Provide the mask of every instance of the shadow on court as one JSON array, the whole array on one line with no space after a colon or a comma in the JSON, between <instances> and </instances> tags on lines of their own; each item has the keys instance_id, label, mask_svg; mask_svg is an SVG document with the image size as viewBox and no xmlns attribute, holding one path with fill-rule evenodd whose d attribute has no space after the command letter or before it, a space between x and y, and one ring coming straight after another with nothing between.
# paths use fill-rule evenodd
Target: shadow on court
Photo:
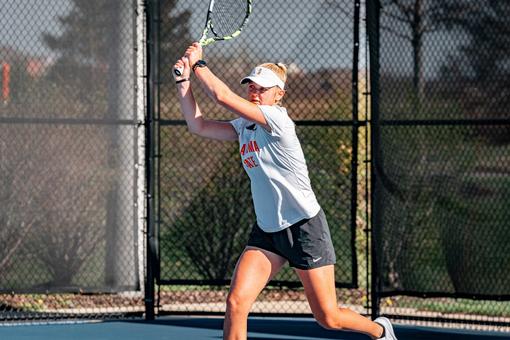
<instances>
[{"instance_id":1,"label":"shadow on court","mask_svg":"<svg viewBox=\"0 0 510 340\"><path fill-rule=\"evenodd\" d=\"M371 338L357 333L341 331L332 331L324 329L317 324L314 320L302 319L263 318L250 318L248 322L249 339L266 340L299 339L333 339L356 340L366 340ZM223 326L223 318L170 318L168 319L158 319L155 323L173 326L193 328L217 330L221 331Z\"/></svg>"},{"instance_id":2,"label":"shadow on court","mask_svg":"<svg viewBox=\"0 0 510 340\"><path fill-rule=\"evenodd\" d=\"M314 320L297 318L292 319L280 318L250 318L248 323L249 339L266 340L297 339L308 339L312 340L323 339L364 340L370 339L369 337L361 334L352 332L327 330L319 326ZM395 331L399 340L409 340L413 339L420 340L430 339L443 340L485 340L506 339L510 340L510 333L469 331L454 329L444 329L427 327L407 326L395 325ZM221 331L223 324L223 318L168 317L159 319L154 323L187 328L216 330ZM273 337L263 337L263 334L271 334Z\"/></svg>"}]
</instances>

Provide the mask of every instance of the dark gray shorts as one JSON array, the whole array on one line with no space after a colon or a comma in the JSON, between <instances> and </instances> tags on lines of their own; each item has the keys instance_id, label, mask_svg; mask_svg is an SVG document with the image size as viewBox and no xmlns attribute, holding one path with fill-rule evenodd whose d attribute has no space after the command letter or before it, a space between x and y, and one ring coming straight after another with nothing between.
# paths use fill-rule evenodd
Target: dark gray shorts
<instances>
[{"instance_id":1,"label":"dark gray shorts","mask_svg":"<svg viewBox=\"0 0 510 340\"><path fill-rule=\"evenodd\" d=\"M288 260L290 266L296 268L305 270L319 267L327 265L335 264L336 258L326 218L322 208L319 213L314 217L309 219L305 219L281 231L270 233L265 232L255 223L250 235L247 246L257 247L274 253L283 257Z\"/></svg>"}]
</instances>

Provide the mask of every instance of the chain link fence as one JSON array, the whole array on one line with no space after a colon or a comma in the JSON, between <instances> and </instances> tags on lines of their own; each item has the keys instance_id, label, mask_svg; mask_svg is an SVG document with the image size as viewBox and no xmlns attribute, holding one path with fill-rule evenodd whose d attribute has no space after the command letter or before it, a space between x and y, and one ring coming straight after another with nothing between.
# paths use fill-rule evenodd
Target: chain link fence
<instances>
[{"instance_id":1,"label":"chain link fence","mask_svg":"<svg viewBox=\"0 0 510 340\"><path fill-rule=\"evenodd\" d=\"M412 315L431 320L441 320L457 325L462 321L510 326L510 289L510 238L508 201L510 197L510 145L509 78L510 42L509 24L510 4L504 1L416 1L384 0L380 2L379 57L379 92L376 141L374 149L377 171L374 223L377 239L378 266L383 312L405 319Z\"/></svg>"},{"instance_id":2,"label":"chain link fence","mask_svg":"<svg viewBox=\"0 0 510 340\"><path fill-rule=\"evenodd\" d=\"M362 309L367 290L359 289L358 259L364 264L365 253L356 254L356 233L366 227L366 176L365 163L358 164L358 159L366 160L366 105L353 101L353 93L363 92L366 82L365 49L359 49L360 40L355 10L361 8L360 3L329 1L260 1L253 2L253 13L241 35L230 42L216 43L203 49L209 67L236 92L243 97L245 90L238 82L256 65L266 62L284 62L288 67L287 91L283 104L297 125L297 130L306 158L313 187L330 225L338 262L336 266L336 283L343 302L352 303ZM159 128L158 202L159 206L160 312L222 312L228 287L233 270L255 220L248 178L241 166L237 143L206 140L190 134L182 117L171 72L173 65L192 41L198 39L203 28L208 2L196 1L160 1L160 39ZM292 269L287 267L276 276L254 306L254 313L310 313L301 285ZM192 79L195 95L204 115L209 119L230 120L236 117L217 106L204 94L197 82ZM355 43L357 59L353 59ZM365 271L360 280L367 280Z\"/></svg>"},{"instance_id":3,"label":"chain link fence","mask_svg":"<svg viewBox=\"0 0 510 340\"><path fill-rule=\"evenodd\" d=\"M157 282L157 313L222 313L232 271L255 219L248 180L241 166L236 144L202 140L189 133L181 116L171 75L173 63L202 31L207 1L151 0L154 10L145 22L147 0L75 0L15 2L0 0L2 23L0 30L0 322L81 318L108 318L142 314L150 304L144 291L152 293L152 268ZM234 90L244 95L239 80L261 62L285 62L289 68L288 90L283 103L296 123L315 191L329 221L338 260L335 274L339 303L363 313L381 313L404 322L499 330L510 327L508 225L510 116L508 112L509 5L505 0L419 1L387 0L365 2L257 0L247 27L234 41L206 46L205 57L209 66ZM295 274L286 267L270 284L252 308L256 314L310 315L305 297ZM156 261L147 260L144 231L146 194L154 195L155 248ZM194 83L196 97L207 118L228 120L235 117L216 107ZM146 88L146 67L152 71L154 89ZM145 181L146 169L155 178L155 187ZM147 25L157 28L145 42ZM369 54L372 91L369 86ZM367 169L372 160L374 172Z\"/></svg>"},{"instance_id":4,"label":"chain link fence","mask_svg":"<svg viewBox=\"0 0 510 340\"><path fill-rule=\"evenodd\" d=\"M31 0L16 2L1 0L0 54L2 97L0 111L0 320L9 322L30 320L116 316L143 312L144 252L141 233L143 214L136 208L140 202L140 171L143 179L143 160L140 156L139 121L143 121L144 107L138 107L137 88L136 48L143 23L137 15L137 1L102 1L79 0L43 1Z\"/></svg>"}]
</instances>

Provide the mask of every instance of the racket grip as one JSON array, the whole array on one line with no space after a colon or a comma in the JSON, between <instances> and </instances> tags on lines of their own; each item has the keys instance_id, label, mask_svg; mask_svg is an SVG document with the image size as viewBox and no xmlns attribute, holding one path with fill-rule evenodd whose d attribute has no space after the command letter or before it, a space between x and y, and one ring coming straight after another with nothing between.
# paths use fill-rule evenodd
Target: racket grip
<instances>
[{"instance_id":1,"label":"racket grip","mask_svg":"<svg viewBox=\"0 0 510 340\"><path fill-rule=\"evenodd\" d=\"M181 76L183 74L184 68L180 67L182 68L174 68L174 74L178 76Z\"/></svg>"}]
</instances>

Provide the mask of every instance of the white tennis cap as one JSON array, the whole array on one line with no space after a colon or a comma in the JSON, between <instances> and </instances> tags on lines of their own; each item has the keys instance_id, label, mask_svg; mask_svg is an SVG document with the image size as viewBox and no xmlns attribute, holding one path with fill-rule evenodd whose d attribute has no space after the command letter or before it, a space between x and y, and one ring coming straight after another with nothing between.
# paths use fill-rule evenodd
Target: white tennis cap
<instances>
[{"instance_id":1,"label":"white tennis cap","mask_svg":"<svg viewBox=\"0 0 510 340\"><path fill-rule=\"evenodd\" d=\"M251 72L249 76L245 77L241 80L241 84L244 84L249 81L252 81L259 85L263 87L269 88L270 87L277 86L284 90L284 82L271 70L267 68L263 67L255 67Z\"/></svg>"}]
</instances>

